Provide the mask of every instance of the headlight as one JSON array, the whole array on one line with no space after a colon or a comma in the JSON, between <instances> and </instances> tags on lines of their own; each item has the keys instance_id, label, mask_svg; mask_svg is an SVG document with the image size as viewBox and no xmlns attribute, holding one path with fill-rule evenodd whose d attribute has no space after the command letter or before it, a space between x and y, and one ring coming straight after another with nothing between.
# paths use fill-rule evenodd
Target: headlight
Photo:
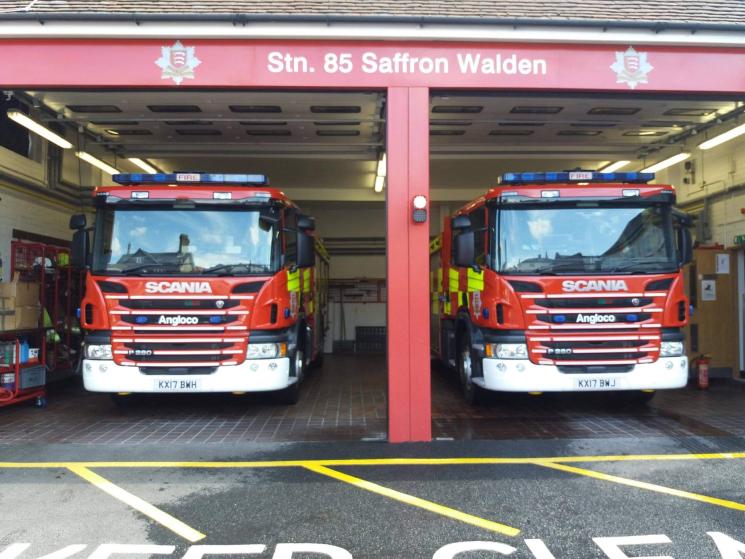
<instances>
[{"instance_id":1,"label":"headlight","mask_svg":"<svg viewBox=\"0 0 745 559\"><path fill-rule=\"evenodd\" d=\"M85 358L95 360L112 360L112 350L111 345L107 344L103 345L89 345L85 344Z\"/></svg>"},{"instance_id":2,"label":"headlight","mask_svg":"<svg viewBox=\"0 0 745 559\"><path fill-rule=\"evenodd\" d=\"M528 357L527 345L522 343L503 343L501 344L487 344L487 357L495 357L499 359L527 359Z\"/></svg>"},{"instance_id":3,"label":"headlight","mask_svg":"<svg viewBox=\"0 0 745 559\"><path fill-rule=\"evenodd\" d=\"M675 357L682 356L684 351L684 346L683 342L677 341L663 341L661 344L660 357Z\"/></svg>"},{"instance_id":4,"label":"headlight","mask_svg":"<svg viewBox=\"0 0 745 559\"><path fill-rule=\"evenodd\" d=\"M280 357L284 357L286 354L286 344L282 343L281 344L275 343L259 343L255 344L248 344L247 353L247 359L267 359Z\"/></svg>"}]
</instances>

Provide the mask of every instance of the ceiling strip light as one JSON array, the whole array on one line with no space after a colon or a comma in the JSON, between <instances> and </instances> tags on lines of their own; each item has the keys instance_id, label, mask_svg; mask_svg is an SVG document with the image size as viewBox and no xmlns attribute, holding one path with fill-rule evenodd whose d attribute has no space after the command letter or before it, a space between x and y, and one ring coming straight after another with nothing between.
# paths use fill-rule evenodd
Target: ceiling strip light
<instances>
[{"instance_id":1,"label":"ceiling strip light","mask_svg":"<svg viewBox=\"0 0 745 559\"><path fill-rule=\"evenodd\" d=\"M72 143L32 119L27 116L22 112L16 109L8 109L7 114L8 118L23 126L32 132L44 138L58 146L64 149L68 149L72 147Z\"/></svg>"},{"instance_id":2,"label":"ceiling strip light","mask_svg":"<svg viewBox=\"0 0 745 559\"><path fill-rule=\"evenodd\" d=\"M386 177L387 175L387 163L386 154L384 153L381 157L378 163L377 170L377 175L379 176Z\"/></svg>"},{"instance_id":3,"label":"ceiling strip light","mask_svg":"<svg viewBox=\"0 0 745 559\"><path fill-rule=\"evenodd\" d=\"M377 174L374 185L374 190L377 194L378 193L382 192L384 185L385 181L385 177L378 175Z\"/></svg>"},{"instance_id":4,"label":"ceiling strip light","mask_svg":"<svg viewBox=\"0 0 745 559\"><path fill-rule=\"evenodd\" d=\"M386 155L387 154L383 153L380 158L377 164L377 172L374 183L374 191L377 193L381 193L385 185L387 172L387 162Z\"/></svg>"},{"instance_id":5,"label":"ceiling strip light","mask_svg":"<svg viewBox=\"0 0 745 559\"><path fill-rule=\"evenodd\" d=\"M157 174L158 170L151 165L145 161L139 158L128 158L128 162L129 161L143 170L147 173L152 174Z\"/></svg>"},{"instance_id":6,"label":"ceiling strip light","mask_svg":"<svg viewBox=\"0 0 745 559\"><path fill-rule=\"evenodd\" d=\"M742 124L710 139L698 145L699 148L703 150L707 150L717 146L723 143L739 136L745 134L745 124Z\"/></svg>"},{"instance_id":7,"label":"ceiling strip light","mask_svg":"<svg viewBox=\"0 0 745 559\"><path fill-rule=\"evenodd\" d=\"M610 164L604 168L598 171L604 173L611 173L615 171L624 167L631 162L627 160L620 160Z\"/></svg>"},{"instance_id":8,"label":"ceiling strip light","mask_svg":"<svg viewBox=\"0 0 745 559\"><path fill-rule=\"evenodd\" d=\"M671 166L683 161L689 158L692 154L685 152L683 152L664 160L650 166L646 168L641 171L643 173L653 173Z\"/></svg>"},{"instance_id":9,"label":"ceiling strip light","mask_svg":"<svg viewBox=\"0 0 745 559\"><path fill-rule=\"evenodd\" d=\"M83 151L77 151L76 156L94 166L102 170L111 175L118 174L120 173L120 171L88 153Z\"/></svg>"}]
</instances>

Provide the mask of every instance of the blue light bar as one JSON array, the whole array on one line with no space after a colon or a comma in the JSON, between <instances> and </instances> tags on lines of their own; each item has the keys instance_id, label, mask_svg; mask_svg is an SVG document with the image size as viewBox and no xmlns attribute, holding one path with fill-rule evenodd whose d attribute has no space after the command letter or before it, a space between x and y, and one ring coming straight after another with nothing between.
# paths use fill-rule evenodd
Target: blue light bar
<instances>
[{"instance_id":1,"label":"blue light bar","mask_svg":"<svg viewBox=\"0 0 745 559\"><path fill-rule=\"evenodd\" d=\"M116 182L123 185L160 184L175 184L179 185L198 184L205 184L251 186L265 186L269 184L267 176L258 174L226 174L204 173L163 173L153 174L133 173L113 174L112 179Z\"/></svg>"},{"instance_id":2,"label":"blue light bar","mask_svg":"<svg viewBox=\"0 0 745 559\"><path fill-rule=\"evenodd\" d=\"M656 174L652 173L630 172L620 172L606 173L590 171L566 171L562 172L539 172L505 173L500 179L500 184L508 185L531 184L572 183L645 183L654 180Z\"/></svg>"}]
</instances>

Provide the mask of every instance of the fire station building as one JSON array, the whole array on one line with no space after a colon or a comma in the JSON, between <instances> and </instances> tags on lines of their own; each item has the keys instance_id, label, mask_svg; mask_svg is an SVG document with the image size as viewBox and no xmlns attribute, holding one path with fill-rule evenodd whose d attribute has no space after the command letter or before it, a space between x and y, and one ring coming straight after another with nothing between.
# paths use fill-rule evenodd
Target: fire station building
<instances>
[{"instance_id":1,"label":"fire station building","mask_svg":"<svg viewBox=\"0 0 745 559\"><path fill-rule=\"evenodd\" d=\"M711 380L740 386L745 369L745 13L739 0L616 2L589 0L568 3L464 1L460 2L205 0L191 2L8 0L0 2L0 253L3 285L18 306L1 315L0 342L38 349L46 361L45 384L64 382L73 387L54 397L56 405L67 400L66 414L107 415L110 401L79 386L81 348L81 272L70 267L71 216L82 214L93 227L97 207L91 195L95 187L116 186L113 175L140 173L169 176L207 173L267 175L271 185L315 220L315 233L328 257L328 295L321 368L309 374L296 405L282 416L264 406L263 394L230 395L232 406L240 406L250 440L385 439L392 442L497 436L502 397L476 410L463 400L456 373L431 360L431 308L440 304L430 271L430 248L443 230L444 219L487 192L509 173L596 172L655 172L654 184L672 185L695 242L691 261L681 271L691 309L683 309L685 341L693 385L699 362L706 362ZM210 240L208 226L172 241L172 251L195 253L213 241L232 251L232 236ZM130 223L130 238L158 238L151 222ZM22 283L36 283L42 299L21 301ZM180 400L161 395L171 417L179 417ZM211 416L226 404L208 400L201 412Z\"/></svg>"}]
</instances>

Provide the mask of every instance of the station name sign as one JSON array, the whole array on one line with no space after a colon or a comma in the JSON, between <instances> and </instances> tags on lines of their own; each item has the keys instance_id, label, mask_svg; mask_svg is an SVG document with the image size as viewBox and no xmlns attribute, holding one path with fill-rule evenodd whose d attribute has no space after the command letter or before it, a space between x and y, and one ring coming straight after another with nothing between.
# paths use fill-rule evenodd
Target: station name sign
<instances>
[{"instance_id":1,"label":"station name sign","mask_svg":"<svg viewBox=\"0 0 745 559\"><path fill-rule=\"evenodd\" d=\"M329 52L325 53L321 64L314 64L305 55L298 55L285 51L271 51L267 57L267 70L271 73L293 73L310 74L321 71L327 74L350 74L358 70L365 74L449 74L453 73L463 75L510 75L537 76L546 75L548 71L548 60L541 58L524 57L514 53L484 55L480 53L458 52L454 53L454 57L415 55L407 51L399 51L389 55L380 55L374 51L365 51L359 54L348 52Z\"/></svg>"},{"instance_id":2,"label":"station name sign","mask_svg":"<svg viewBox=\"0 0 745 559\"><path fill-rule=\"evenodd\" d=\"M0 81L7 89L39 87L210 88L368 88L409 87L541 90L742 93L745 70L745 53L742 49L681 47L646 44L573 44L442 41L435 42L401 41L198 39L44 39L0 39L3 57L0 67Z\"/></svg>"}]
</instances>

